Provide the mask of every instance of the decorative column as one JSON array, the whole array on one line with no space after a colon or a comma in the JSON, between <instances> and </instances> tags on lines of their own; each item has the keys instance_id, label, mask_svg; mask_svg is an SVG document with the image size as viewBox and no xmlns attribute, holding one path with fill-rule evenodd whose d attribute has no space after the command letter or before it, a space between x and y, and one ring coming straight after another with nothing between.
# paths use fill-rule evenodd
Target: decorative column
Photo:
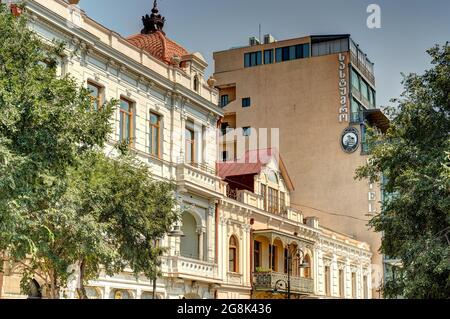
<instances>
[{"instance_id":1,"label":"decorative column","mask_svg":"<svg viewBox=\"0 0 450 319\"><path fill-rule=\"evenodd\" d=\"M215 244L215 219L214 221L215 209L216 201L214 200L215 201L210 201L209 206L207 212L207 222L206 220L208 233L206 237L207 256L207 260L212 259L214 259L215 255L215 248L217 244L216 242Z\"/></svg>"},{"instance_id":2,"label":"decorative column","mask_svg":"<svg viewBox=\"0 0 450 319\"><path fill-rule=\"evenodd\" d=\"M110 294L111 288L109 286L105 286L104 289L104 299L112 299L110 298Z\"/></svg>"},{"instance_id":3,"label":"decorative column","mask_svg":"<svg viewBox=\"0 0 450 319\"><path fill-rule=\"evenodd\" d=\"M197 232L199 240L198 241L198 245L199 245L198 249L199 253L199 260L204 261L204 235L206 232L206 227L202 225L197 228Z\"/></svg>"}]
</instances>

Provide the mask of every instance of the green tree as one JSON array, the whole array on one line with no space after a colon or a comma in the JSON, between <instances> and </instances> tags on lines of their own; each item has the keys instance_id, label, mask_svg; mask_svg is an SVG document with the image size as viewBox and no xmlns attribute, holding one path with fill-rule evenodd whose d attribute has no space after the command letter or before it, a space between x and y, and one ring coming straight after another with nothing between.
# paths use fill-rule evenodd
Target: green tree
<instances>
[{"instance_id":1,"label":"green tree","mask_svg":"<svg viewBox=\"0 0 450 319\"><path fill-rule=\"evenodd\" d=\"M450 47L448 43L443 46L437 46L429 50L433 67L422 75L412 74L405 76L403 81L404 91L400 98L391 101L399 106L388 108L387 112L392 119L391 126L384 136L370 129L369 143L371 150L371 163L357 170L357 177L379 181L383 175L385 198L382 207L382 212L371 220L371 225L379 232L383 234L381 253L401 260L402 266L396 269L396 276L387 280L383 288L386 297L395 297L399 295L409 298L450 298L450 176L449 172L450 130Z\"/></svg>"},{"instance_id":2,"label":"green tree","mask_svg":"<svg viewBox=\"0 0 450 319\"><path fill-rule=\"evenodd\" d=\"M147 165L127 153L114 158L107 157L102 153L95 153L87 154L82 164L71 172L71 185L65 197L63 207L68 208L77 217L84 221L76 226L79 230L79 236L75 236L74 248L81 244L81 248L69 249L76 252L76 264L80 266L81 286L78 291L80 298L86 298L84 287L88 280L97 278L101 270L110 276L124 270L125 266L129 266L136 275L143 274L150 278L157 276L160 257L165 249L154 245L154 241L164 236L169 230L178 217L173 184L152 179ZM61 247L67 247L67 243L61 243Z\"/></svg>"},{"instance_id":3,"label":"green tree","mask_svg":"<svg viewBox=\"0 0 450 319\"><path fill-rule=\"evenodd\" d=\"M6 253L8 259L20 265L23 272L22 286L25 292L30 279L38 277L44 282L50 298L59 298L60 288L65 287L74 270L74 265L80 269L83 283L95 277L103 269L109 274L117 273L127 265L136 273L143 273L150 277L154 274L161 251L149 244L156 238L162 237L175 219L173 189L171 184L152 180L147 167L128 155L119 155L113 158L106 157L102 152L111 131L110 119L115 109L116 101L107 102L98 112L92 111L89 92L78 85L71 76L61 77L57 75L58 63L66 52L63 44L47 45L34 33L27 28L25 15L13 17L5 4L0 4L0 136L0 250ZM79 295L86 296L82 285Z\"/></svg>"}]
</instances>

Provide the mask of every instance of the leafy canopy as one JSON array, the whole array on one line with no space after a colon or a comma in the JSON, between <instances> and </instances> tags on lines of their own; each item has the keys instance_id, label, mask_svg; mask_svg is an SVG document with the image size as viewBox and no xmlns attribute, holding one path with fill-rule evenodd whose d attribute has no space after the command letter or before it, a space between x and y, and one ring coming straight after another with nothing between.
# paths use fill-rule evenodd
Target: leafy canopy
<instances>
[{"instance_id":1,"label":"leafy canopy","mask_svg":"<svg viewBox=\"0 0 450 319\"><path fill-rule=\"evenodd\" d=\"M50 298L58 298L61 290L76 271L80 274L82 283L94 278L103 270L110 275L121 272L127 264L136 274L143 273L152 278L155 274L162 249L154 246L153 241L164 236L177 217L172 184L153 180L147 167L128 154L109 157L102 153L112 129L110 121L115 110L117 102L113 100L105 104L96 112L92 111L90 94L70 76L59 77L58 65L64 55L70 55L62 44L45 42L27 28L27 16L15 17L11 15L6 5L0 4L0 164L0 250L7 254L8 259L18 264L23 273L23 289L26 290L30 278L36 278L43 283Z\"/></svg>"},{"instance_id":2,"label":"leafy canopy","mask_svg":"<svg viewBox=\"0 0 450 319\"><path fill-rule=\"evenodd\" d=\"M369 140L371 151L371 163L358 169L357 176L361 178L369 177L373 181L377 181L382 174L385 197L381 214L374 217L371 223L375 230L383 233L381 252L386 255L401 260L402 267L395 269L395 275L384 283L384 292L387 297L403 296L409 298L450 298L450 156L450 47L448 43L443 46L436 46L428 51L432 59L433 67L422 75L410 74L404 78L404 92L400 98L392 100L399 106L389 108L388 112L392 119L391 126L386 135L380 135L371 129Z\"/></svg>"}]
</instances>

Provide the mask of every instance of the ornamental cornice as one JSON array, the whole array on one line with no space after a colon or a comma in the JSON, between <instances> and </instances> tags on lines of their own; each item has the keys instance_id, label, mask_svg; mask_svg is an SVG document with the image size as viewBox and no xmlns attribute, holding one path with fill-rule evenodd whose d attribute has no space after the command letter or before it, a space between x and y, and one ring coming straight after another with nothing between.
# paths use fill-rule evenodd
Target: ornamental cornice
<instances>
[{"instance_id":1,"label":"ornamental cornice","mask_svg":"<svg viewBox=\"0 0 450 319\"><path fill-rule=\"evenodd\" d=\"M201 107L214 113L220 116L223 115L223 111L216 105L212 102L188 88L176 83L164 75L159 73L147 66L143 66L140 62L121 52L106 42L101 41L97 36L83 28L67 28L67 20L63 17L48 9L39 3L32 1L26 3L29 14L35 17L39 22L47 25L51 24L50 30L55 30L55 33L64 38L77 38L94 47L95 51L106 57L112 57L126 65L134 73L149 77L157 81L160 87L173 90L178 92L184 96L191 98ZM103 34L116 37L120 41L126 42L126 39L123 38L116 32L109 30ZM168 66L141 50L140 49L139 54L145 54L151 59L163 67Z\"/></svg>"}]
</instances>

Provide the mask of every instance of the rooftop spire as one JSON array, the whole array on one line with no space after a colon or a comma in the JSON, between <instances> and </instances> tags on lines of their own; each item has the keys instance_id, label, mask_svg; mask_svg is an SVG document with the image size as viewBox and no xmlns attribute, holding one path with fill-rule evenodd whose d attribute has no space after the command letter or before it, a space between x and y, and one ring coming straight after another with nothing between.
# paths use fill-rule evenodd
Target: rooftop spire
<instances>
[{"instance_id":1,"label":"rooftop spire","mask_svg":"<svg viewBox=\"0 0 450 319\"><path fill-rule=\"evenodd\" d=\"M149 16L147 13L146 15L142 17L142 20L144 25L144 29L140 30L142 34L150 34L159 31L163 32L163 28L165 23L165 17L162 17L157 7L157 0L154 0L154 3L152 11L151 9L152 14Z\"/></svg>"}]
</instances>

